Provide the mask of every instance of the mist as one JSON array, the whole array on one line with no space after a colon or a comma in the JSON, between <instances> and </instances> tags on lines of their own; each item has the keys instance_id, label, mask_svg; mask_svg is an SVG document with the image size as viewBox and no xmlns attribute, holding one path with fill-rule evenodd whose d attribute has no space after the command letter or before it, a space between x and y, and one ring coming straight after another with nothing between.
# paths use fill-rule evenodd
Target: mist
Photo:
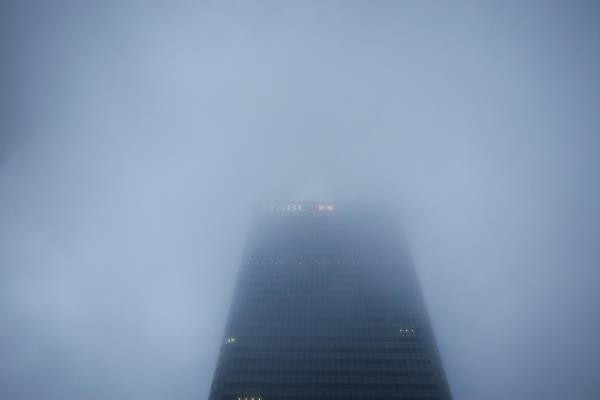
<instances>
[{"instance_id":1,"label":"mist","mask_svg":"<svg viewBox=\"0 0 600 400\"><path fill-rule=\"evenodd\" d=\"M0 399L207 399L248 226L249 213L254 203L277 200L382 201L391 205L405 226L454 399L599 399L600 395L599 295L600 177L600 8L595 2L354 2L350 1L70 2L19 1L2 3L2 131L0 151Z\"/></svg>"}]
</instances>

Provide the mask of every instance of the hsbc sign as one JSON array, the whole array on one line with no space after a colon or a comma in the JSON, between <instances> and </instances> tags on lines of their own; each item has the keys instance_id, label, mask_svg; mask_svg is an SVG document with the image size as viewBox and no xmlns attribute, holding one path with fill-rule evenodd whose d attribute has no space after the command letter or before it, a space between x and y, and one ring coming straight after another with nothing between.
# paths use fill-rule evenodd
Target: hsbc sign
<instances>
[{"instance_id":1,"label":"hsbc sign","mask_svg":"<svg viewBox=\"0 0 600 400\"><path fill-rule=\"evenodd\" d=\"M275 204L267 205L267 210L273 212L309 212L314 210L314 205L310 203L284 203L282 204Z\"/></svg>"},{"instance_id":2,"label":"hsbc sign","mask_svg":"<svg viewBox=\"0 0 600 400\"><path fill-rule=\"evenodd\" d=\"M289 213L299 213L322 212L331 212L335 211L335 205L332 203L323 203L301 202L294 202L290 203L277 203L265 204L262 210L266 212Z\"/></svg>"}]
</instances>

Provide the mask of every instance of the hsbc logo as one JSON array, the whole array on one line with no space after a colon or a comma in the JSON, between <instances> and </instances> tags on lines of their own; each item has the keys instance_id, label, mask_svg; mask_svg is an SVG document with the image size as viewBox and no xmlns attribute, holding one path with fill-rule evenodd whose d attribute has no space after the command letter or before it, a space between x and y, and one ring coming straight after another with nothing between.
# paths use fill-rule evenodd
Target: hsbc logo
<instances>
[{"instance_id":1,"label":"hsbc logo","mask_svg":"<svg viewBox=\"0 0 600 400\"><path fill-rule=\"evenodd\" d=\"M265 204L262 211L269 212L294 213L324 212L331 212L335 211L335 205L332 203L314 203L303 202L299 203L287 203Z\"/></svg>"},{"instance_id":2,"label":"hsbc logo","mask_svg":"<svg viewBox=\"0 0 600 400\"><path fill-rule=\"evenodd\" d=\"M321 203L317 205L317 211L322 212L331 212L335 211L335 207L334 204L329 203L327 204L321 204Z\"/></svg>"}]
</instances>

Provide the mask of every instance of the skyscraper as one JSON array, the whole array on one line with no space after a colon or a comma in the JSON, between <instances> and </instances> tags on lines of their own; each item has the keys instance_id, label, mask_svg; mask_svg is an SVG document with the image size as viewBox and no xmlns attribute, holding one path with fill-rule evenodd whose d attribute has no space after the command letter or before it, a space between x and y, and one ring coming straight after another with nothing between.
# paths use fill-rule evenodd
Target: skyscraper
<instances>
[{"instance_id":1,"label":"skyscraper","mask_svg":"<svg viewBox=\"0 0 600 400\"><path fill-rule=\"evenodd\" d=\"M439 400L451 398L418 282L405 246L390 216L372 207L346 203L297 202L264 204L252 225L234 296L210 395L211 400L263 400L402 399Z\"/></svg>"}]
</instances>

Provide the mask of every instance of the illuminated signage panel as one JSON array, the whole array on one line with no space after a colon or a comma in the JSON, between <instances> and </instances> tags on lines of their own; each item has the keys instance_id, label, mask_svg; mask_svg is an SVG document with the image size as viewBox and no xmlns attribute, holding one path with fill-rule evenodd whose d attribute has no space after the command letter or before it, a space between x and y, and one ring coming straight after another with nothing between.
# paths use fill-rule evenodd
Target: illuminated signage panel
<instances>
[{"instance_id":1,"label":"illuminated signage panel","mask_svg":"<svg viewBox=\"0 0 600 400\"><path fill-rule=\"evenodd\" d=\"M335 205L332 203L324 203L302 202L293 202L291 203L275 203L265 204L263 208L263 212L286 213L298 213L321 212L335 212Z\"/></svg>"}]
</instances>

